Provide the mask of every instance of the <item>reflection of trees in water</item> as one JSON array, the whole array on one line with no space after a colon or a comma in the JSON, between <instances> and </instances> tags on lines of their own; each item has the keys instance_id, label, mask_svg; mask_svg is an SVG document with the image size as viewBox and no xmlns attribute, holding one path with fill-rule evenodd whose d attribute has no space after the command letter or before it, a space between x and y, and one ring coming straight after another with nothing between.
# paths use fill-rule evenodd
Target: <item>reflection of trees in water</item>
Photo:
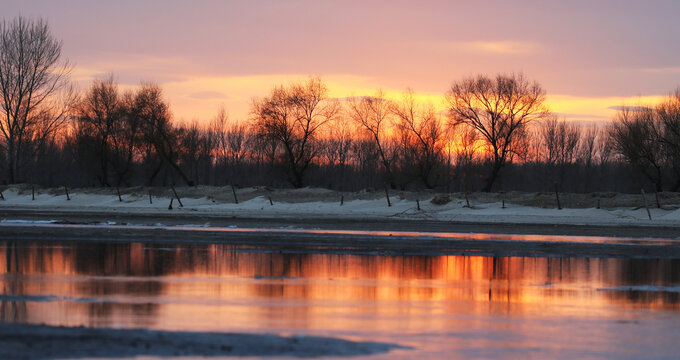
<instances>
[{"instance_id":1,"label":"reflection of trees in water","mask_svg":"<svg viewBox=\"0 0 680 360\"><path fill-rule=\"evenodd\" d=\"M159 252L144 249L140 244L92 244L70 243L63 246L53 243L25 243L7 242L4 247L5 257L5 270L7 274L49 274L53 275L74 274L86 275L83 281L75 282L69 296L80 297L102 297L121 294L127 295L134 294L146 296L157 296L163 293L163 283L155 280L125 281L118 279L102 278L102 276L152 276L163 275L166 268L165 259ZM117 311L127 311L140 315L152 315L158 308L158 304L130 304L111 302L87 302L78 304L78 306L86 306L90 318L105 318ZM15 314L16 321L27 321L26 301L15 302L3 301L0 305L0 310L6 322L9 315ZM3 294L22 295L54 295L52 294L32 294L25 287L26 282L5 277L3 284Z\"/></svg>"},{"instance_id":2,"label":"reflection of trees in water","mask_svg":"<svg viewBox=\"0 0 680 360\"><path fill-rule=\"evenodd\" d=\"M152 277L165 275L166 269L172 266L172 261L168 261L161 252L151 250L142 244L136 243L124 243L122 244L87 244L81 247L76 247L74 253L74 269L77 273L85 275L96 276L83 283L79 292L85 296L104 297L118 295L131 295L156 297L163 293L163 282L150 279L142 279L138 281L126 281L130 279L118 279L114 277ZM88 303L88 312L91 318L105 318L109 317L121 308L135 315L144 316L152 315L158 311L158 304L150 303L122 304L117 302ZM101 278L100 276L111 277L115 278Z\"/></svg>"},{"instance_id":3,"label":"reflection of trees in water","mask_svg":"<svg viewBox=\"0 0 680 360\"><path fill-rule=\"evenodd\" d=\"M614 302L620 303L631 304L635 307L645 308L654 307L662 308L671 310L680 310L680 293L676 292L643 291L635 289L627 289L624 288L618 291L605 291L603 296L605 296Z\"/></svg>"},{"instance_id":4,"label":"reflection of trees in water","mask_svg":"<svg viewBox=\"0 0 680 360\"><path fill-rule=\"evenodd\" d=\"M680 261L659 259L580 258L489 257L473 256L382 256L331 254L310 254L267 252L239 252L224 250L215 244L180 252L188 260L181 260L171 267L173 274L191 274L201 276L239 276L250 277L257 275L272 278L251 285L253 295L265 297L320 298L330 298L377 299L382 297L402 300L438 298L485 300L509 304L522 301L523 285L560 284L590 284L596 286L607 286L621 284L678 284ZM309 279L368 279L373 282L350 289L329 285L323 282L307 283L276 281L278 277L303 277ZM408 281L415 279L443 281L450 283L474 280L474 285L455 286L447 292L436 286L409 286ZM645 295L676 307L679 302L675 293L657 293ZM624 300L636 302L645 300L639 294L623 293ZM568 292L558 293L547 287L545 291L560 296L570 296ZM389 286L392 290L377 289L383 285Z\"/></svg>"},{"instance_id":5,"label":"reflection of trees in water","mask_svg":"<svg viewBox=\"0 0 680 360\"><path fill-rule=\"evenodd\" d=\"M17 252L16 242L6 242L4 245L5 258L5 263L3 268L5 272L5 277L2 283L3 294L11 295L24 293L24 282L15 280L14 277L19 273L19 256ZM27 313L26 302L20 301L0 301L0 320L4 322L19 322L27 317Z\"/></svg>"},{"instance_id":6,"label":"reflection of trees in water","mask_svg":"<svg viewBox=\"0 0 680 360\"><path fill-rule=\"evenodd\" d=\"M291 277L349 279L376 279L370 286L358 286L351 294L333 293L333 291L348 292L346 288L319 284L290 286L288 282L266 281L253 285L253 291L256 296L308 298L312 297L376 299L381 297L404 300L437 298L485 300L507 304L509 310L512 303L521 303L525 285L558 284L587 284L593 286L614 286L624 284L676 284L680 283L680 260L656 259L495 257L467 256L384 256L321 254L241 253L227 252L223 255L229 265L222 267L202 268L200 263L189 271L202 274L279 277ZM680 304L677 293L661 292L642 294L631 292L621 292L616 295L623 301L645 304L650 304L647 299L675 308ZM443 281L450 284L472 280L474 282L458 286L409 286L408 281L414 279ZM570 291L557 292L546 286L545 291L556 296L572 296ZM382 285L393 286L393 291L375 290Z\"/></svg>"},{"instance_id":7,"label":"reflection of trees in water","mask_svg":"<svg viewBox=\"0 0 680 360\"><path fill-rule=\"evenodd\" d=\"M555 284L594 284L600 286L647 284L667 285L680 283L680 261L653 259L492 257L472 256L385 256L264 252L245 252L222 245L180 245L125 243L88 243L48 244L4 243L3 269L8 274L79 274L93 277L77 283L74 296L101 297L116 295L134 295L155 297L167 293L169 287L182 290L181 285L152 278L167 276L219 277L226 276L253 277L257 275L270 278L238 285L219 282L210 285L211 295L228 297L238 287L252 296L275 298L381 300L427 300L431 299L468 300L494 303L494 311L517 311L522 305L526 285ZM664 306L679 307L678 293L648 292L614 292L604 295L616 301L640 304L660 303ZM136 314L151 316L159 310L156 304L93 303L87 304L90 317L108 317L118 310L130 311ZM1 303L3 320L9 316L25 316L25 303L6 302ZM3 290L5 294L24 294L24 283L4 277ZM354 280L351 286L337 286L325 279L361 279L359 286ZM560 294L546 286L545 296L570 296L568 292ZM278 277L307 279L303 281L277 281Z\"/></svg>"},{"instance_id":8,"label":"reflection of trees in water","mask_svg":"<svg viewBox=\"0 0 680 360\"><path fill-rule=\"evenodd\" d=\"M639 288L634 287L629 290L625 290L626 286L643 285L651 285L649 290L653 290L655 286L680 286L680 260L660 260L638 259L619 259L620 265L616 268L621 272L620 281L616 282L609 280L607 286L620 286L620 291L606 291L605 295L609 298L616 301L631 303L636 306L647 307L651 304L656 306L678 310L680 309L680 292L643 291ZM606 267L601 271L607 271Z\"/></svg>"}]
</instances>

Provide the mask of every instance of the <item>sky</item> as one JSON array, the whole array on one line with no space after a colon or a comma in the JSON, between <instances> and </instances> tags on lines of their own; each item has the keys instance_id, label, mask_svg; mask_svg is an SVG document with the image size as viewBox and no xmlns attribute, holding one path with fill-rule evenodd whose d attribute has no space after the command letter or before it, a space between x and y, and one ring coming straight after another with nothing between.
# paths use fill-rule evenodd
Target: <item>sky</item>
<instances>
[{"instance_id":1,"label":"sky","mask_svg":"<svg viewBox=\"0 0 680 360\"><path fill-rule=\"evenodd\" d=\"M252 98L266 96L274 86L302 80L313 74L322 77L332 97L372 95L379 88L395 99L409 87L437 107L444 109L443 95L453 82L476 74L520 73L544 86L551 110L571 121L606 121L614 115L613 106L651 104L680 86L680 27L677 23L680 0L605 0L426 1L335 1L279 0L240 1L118 0L114 1L58 0L0 0L1 18L8 20L17 16L47 19L54 36L63 41L63 56L75 65L72 78L85 91L94 79L112 75L124 89L147 81L161 85L177 121L211 120L223 105L232 119L247 119Z\"/></svg>"}]
</instances>

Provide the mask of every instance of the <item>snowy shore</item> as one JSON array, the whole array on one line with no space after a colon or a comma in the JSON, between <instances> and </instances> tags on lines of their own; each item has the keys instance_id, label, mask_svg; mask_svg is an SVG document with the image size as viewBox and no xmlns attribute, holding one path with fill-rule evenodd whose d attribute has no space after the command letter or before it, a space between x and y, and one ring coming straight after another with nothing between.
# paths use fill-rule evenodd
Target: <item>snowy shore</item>
<instances>
[{"instance_id":1,"label":"snowy shore","mask_svg":"<svg viewBox=\"0 0 680 360\"><path fill-rule=\"evenodd\" d=\"M237 204L231 188L206 187L176 188L181 204L170 189L129 188L120 190L120 199L116 189L71 189L66 199L65 189L50 189L33 192L31 188L15 186L3 191L5 200L0 200L0 233L5 240L64 241L121 241L210 243L300 249L321 248L325 251L385 252L411 254L468 254L514 256L575 256L680 258L680 197L674 193L663 193L663 206L649 209L652 221L648 216L646 207L632 206L640 200L633 195L607 194L563 195L562 200L566 207L561 209L538 206L544 204L551 207L549 194L471 194L467 200L460 194L443 194L399 192L391 195L389 207L383 192L341 193L323 189L272 190L259 188L237 189ZM594 200L607 204L599 209L585 206ZM442 196L448 196L450 201L442 204Z\"/></svg>"},{"instance_id":2,"label":"snowy shore","mask_svg":"<svg viewBox=\"0 0 680 360\"><path fill-rule=\"evenodd\" d=\"M540 224L599 226L676 227L680 230L680 193L661 193L658 208L654 194L647 196L649 214L641 195L605 193L583 194L560 194L562 209L557 209L555 194L545 193L470 194L467 200L460 192L448 195L428 192L390 192L390 207L383 191L339 192L319 188L287 189L248 188L236 189L236 202L231 188L202 186L177 188L181 206L170 188L120 188L120 198L116 188L95 188L69 189L68 199L64 188L34 189L26 185L15 185L3 190L4 200L0 200L0 210L15 210L75 213L94 213L156 215L167 217L181 217L187 214L238 218L285 219L348 219L451 222L459 223ZM172 209L168 208L172 198Z\"/></svg>"}]
</instances>

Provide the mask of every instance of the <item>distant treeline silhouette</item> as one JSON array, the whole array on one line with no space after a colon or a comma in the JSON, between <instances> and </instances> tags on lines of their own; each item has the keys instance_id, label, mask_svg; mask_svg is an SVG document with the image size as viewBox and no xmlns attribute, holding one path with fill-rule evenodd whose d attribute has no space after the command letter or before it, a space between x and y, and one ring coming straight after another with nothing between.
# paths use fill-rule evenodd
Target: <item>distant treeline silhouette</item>
<instances>
[{"instance_id":1,"label":"distant treeline silhouette","mask_svg":"<svg viewBox=\"0 0 680 360\"><path fill-rule=\"evenodd\" d=\"M389 187L401 189L427 188L442 191L510 191L551 191L557 183L561 191L582 192L607 191L631 192L644 187L657 191L680 189L680 90L669 96L662 103L647 107L624 107L609 124L569 122L550 113L545 105L545 92L539 84L528 80L521 74L478 75L454 82L443 96L448 110L438 112L433 105L419 102L410 89L398 100L389 99L379 90L374 95L341 99L328 98L326 86L318 76L273 88L267 96L252 101L249 118L232 120L222 108L210 122L183 124L173 122L171 110L158 85L145 83L132 90L120 92L113 75L93 82L90 88L80 95L69 84L70 64L61 60L61 43L52 36L45 21L20 18L0 23L0 164L0 178L5 183L27 182L45 185L96 186L119 186L189 184L286 187L320 186L343 190Z\"/></svg>"}]
</instances>

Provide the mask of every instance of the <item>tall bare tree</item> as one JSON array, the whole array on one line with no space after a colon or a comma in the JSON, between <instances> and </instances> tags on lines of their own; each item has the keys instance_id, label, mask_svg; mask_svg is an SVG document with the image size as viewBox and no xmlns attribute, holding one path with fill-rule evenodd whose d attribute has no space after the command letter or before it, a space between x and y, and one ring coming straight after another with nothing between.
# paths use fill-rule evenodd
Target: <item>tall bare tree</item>
<instances>
[{"instance_id":1,"label":"tall bare tree","mask_svg":"<svg viewBox=\"0 0 680 360\"><path fill-rule=\"evenodd\" d=\"M210 122L209 127L213 140L215 163L218 169L216 176L222 181L226 181L234 185L240 177L246 176L240 168L246 163L248 152L255 149L248 123L241 121L235 121L230 118L225 108L222 105L218 110L217 114ZM258 152L252 151L254 157L258 158Z\"/></svg>"},{"instance_id":2,"label":"tall bare tree","mask_svg":"<svg viewBox=\"0 0 680 360\"><path fill-rule=\"evenodd\" d=\"M544 147L545 161L549 167L556 167L558 171L555 175L559 177L556 179L563 183L565 178L566 168L575 161L577 154L577 148L581 135L581 128L578 124L571 122L567 122L566 119L559 120L556 116L550 116L541 123L541 133L542 143Z\"/></svg>"},{"instance_id":3,"label":"tall bare tree","mask_svg":"<svg viewBox=\"0 0 680 360\"><path fill-rule=\"evenodd\" d=\"M668 162L672 168L675 176L675 182L672 187L673 192L680 190L680 87L676 91L656 107L656 111L660 122L663 127L663 134L662 138L663 146Z\"/></svg>"},{"instance_id":4,"label":"tall bare tree","mask_svg":"<svg viewBox=\"0 0 680 360\"><path fill-rule=\"evenodd\" d=\"M237 165L243 161L247 152L250 139L250 135L247 124L243 122L239 122L231 120L225 108L220 107L216 116L210 123L209 128L214 137L217 162L228 162L233 165Z\"/></svg>"},{"instance_id":5,"label":"tall bare tree","mask_svg":"<svg viewBox=\"0 0 680 360\"><path fill-rule=\"evenodd\" d=\"M471 127L463 125L449 128L451 139L453 143L453 157L455 168L455 172L461 179L461 181L466 182L467 178L471 176L471 169L478 156L480 151L478 142L479 136L476 130Z\"/></svg>"},{"instance_id":6,"label":"tall bare tree","mask_svg":"<svg viewBox=\"0 0 680 360\"><path fill-rule=\"evenodd\" d=\"M119 103L120 99L118 88L112 75L103 80L96 80L77 106L76 114L81 124L79 128L79 143L86 147L83 151L98 159L98 172L97 177L101 185L110 187L109 178L109 170L111 159L114 154L115 139L122 124L123 112Z\"/></svg>"},{"instance_id":7,"label":"tall bare tree","mask_svg":"<svg viewBox=\"0 0 680 360\"><path fill-rule=\"evenodd\" d=\"M517 146L521 144L521 137L527 133L525 127L534 120L543 118L549 113L544 105L545 97L545 91L537 82L530 82L521 74L517 75L498 75L494 78L481 75L453 83L445 97L449 107L449 115L451 124L466 124L476 129L489 148L491 156L491 166L483 191L490 191L498 178L501 169L512 155L520 155Z\"/></svg>"},{"instance_id":8,"label":"tall bare tree","mask_svg":"<svg viewBox=\"0 0 680 360\"><path fill-rule=\"evenodd\" d=\"M215 139L210 131L200 124L198 120L194 120L187 124L180 125L176 127L179 146L179 156L182 167L190 176L196 184L209 184L213 159L213 150L215 147Z\"/></svg>"},{"instance_id":9,"label":"tall bare tree","mask_svg":"<svg viewBox=\"0 0 680 360\"><path fill-rule=\"evenodd\" d=\"M268 97L253 101L252 110L255 132L259 136L276 140L283 149L283 160L286 165L290 183L295 187L302 187L304 183L304 174L314 159L318 156L317 137L320 128L333 119L338 113L340 108L338 102L328 100L326 87L318 77L313 77L304 82L285 87L276 87Z\"/></svg>"},{"instance_id":10,"label":"tall bare tree","mask_svg":"<svg viewBox=\"0 0 680 360\"><path fill-rule=\"evenodd\" d=\"M374 96L367 96L359 98L351 98L349 102L349 110L350 116L363 130L367 132L375 143L382 167L385 173L387 182L390 182L392 188L396 188L392 167L393 149L388 138L387 132L393 115L391 111L392 104L389 100L385 99L383 92L379 90Z\"/></svg>"},{"instance_id":11,"label":"tall bare tree","mask_svg":"<svg viewBox=\"0 0 680 360\"><path fill-rule=\"evenodd\" d=\"M609 127L609 138L614 150L636 168L655 185L655 191L662 191L663 183L663 163L664 159L662 139L662 131L661 123L657 120L655 110L642 107L623 107Z\"/></svg>"},{"instance_id":12,"label":"tall bare tree","mask_svg":"<svg viewBox=\"0 0 680 360\"><path fill-rule=\"evenodd\" d=\"M560 165L564 165L572 162L576 154L575 151L579 141L581 132L577 124L573 123L569 123L564 119L560 120L555 116L551 116L542 122L541 132L544 148L544 153L546 157L546 162L552 165L556 164Z\"/></svg>"},{"instance_id":13,"label":"tall bare tree","mask_svg":"<svg viewBox=\"0 0 680 360\"><path fill-rule=\"evenodd\" d=\"M346 164L350 161L351 151L355 142L356 128L355 124L350 120L343 116L338 116L328 124L325 130L324 138L321 142L322 149L321 154L327 165L332 167L337 166L339 171L338 182L340 187L344 186L345 182L345 178Z\"/></svg>"},{"instance_id":14,"label":"tall bare tree","mask_svg":"<svg viewBox=\"0 0 680 360\"><path fill-rule=\"evenodd\" d=\"M157 157L156 166L149 178L149 185L151 185L163 166L167 164L175 173L179 175L186 184L191 186L194 185L194 181L190 179L178 165L180 150L180 143L178 137L178 132L171 122L171 114L168 104L163 100L162 91L159 86L151 84L144 84L135 95L133 107L130 116L136 117L138 122L142 145L146 147L148 155L147 159L153 156Z\"/></svg>"},{"instance_id":15,"label":"tall bare tree","mask_svg":"<svg viewBox=\"0 0 680 360\"><path fill-rule=\"evenodd\" d=\"M413 91L409 90L405 94L402 101L393 105L392 110L397 119L397 127L404 136L404 150L409 153L410 165L417 168L419 178L427 188L432 189L437 185L439 178L439 172L443 159L442 152L446 135L439 117L432 106L421 106L416 102Z\"/></svg>"},{"instance_id":16,"label":"tall bare tree","mask_svg":"<svg viewBox=\"0 0 680 360\"><path fill-rule=\"evenodd\" d=\"M591 187L591 183L594 170L594 166L598 161L602 159L602 155L598 151L598 141L601 137L601 132L599 127L593 124L585 127L582 132L578 145L576 159L577 163L581 165L583 169L583 176L581 182L583 184L582 191L588 191Z\"/></svg>"},{"instance_id":17,"label":"tall bare tree","mask_svg":"<svg viewBox=\"0 0 680 360\"><path fill-rule=\"evenodd\" d=\"M600 136L600 128L596 125L591 125L584 128L578 144L576 159L579 163L583 164L586 168L590 168L597 160L597 140Z\"/></svg>"},{"instance_id":18,"label":"tall bare tree","mask_svg":"<svg viewBox=\"0 0 680 360\"><path fill-rule=\"evenodd\" d=\"M46 21L42 19L34 20L18 17L11 21L0 22L0 90L2 113L0 117L0 132L5 141L7 164L7 173L9 182L16 182L21 164L22 147L28 140L26 136L28 132L35 131L35 127L41 127L44 135L54 131L65 121L65 110L70 103L70 96L59 98L59 92L68 88L68 78L71 68L67 61L60 62L62 43L53 37Z\"/></svg>"}]
</instances>

